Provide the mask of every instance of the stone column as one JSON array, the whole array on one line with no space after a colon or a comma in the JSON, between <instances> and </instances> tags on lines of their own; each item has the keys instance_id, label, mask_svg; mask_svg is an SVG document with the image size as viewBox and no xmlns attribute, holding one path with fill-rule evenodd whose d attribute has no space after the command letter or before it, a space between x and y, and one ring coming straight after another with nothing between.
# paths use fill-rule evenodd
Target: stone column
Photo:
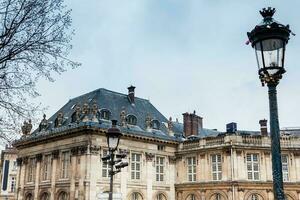
<instances>
[{"instance_id":1,"label":"stone column","mask_svg":"<svg viewBox=\"0 0 300 200\"><path fill-rule=\"evenodd\" d=\"M170 192L169 199L175 199L175 184L176 170L175 165L176 167L176 157L174 156L169 156L169 176ZM196 160L198 159L196 156ZM196 172L197 174L197 170L196 168Z\"/></svg>"},{"instance_id":2,"label":"stone column","mask_svg":"<svg viewBox=\"0 0 300 200\"><path fill-rule=\"evenodd\" d=\"M146 180L147 184L147 192L146 196L147 198L145 199L152 199L152 194L153 196L152 192L153 178L154 175L153 172L153 165L152 167L153 162L152 162L155 156L154 154L150 153L145 152L147 153L145 153L146 159L146 168L147 182Z\"/></svg>"},{"instance_id":3,"label":"stone column","mask_svg":"<svg viewBox=\"0 0 300 200\"><path fill-rule=\"evenodd\" d=\"M55 187L57 172L57 163L58 163L57 161L59 157L59 152L58 150L54 150L52 153L52 163L51 180L51 191L50 189L51 193L50 200L55 200L55 194L56 196Z\"/></svg>"},{"instance_id":4,"label":"stone column","mask_svg":"<svg viewBox=\"0 0 300 200\"><path fill-rule=\"evenodd\" d=\"M36 157L36 164L35 179L35 183L34 196L34 200L38 200L39 194L39 190L40 174L41 170L40 169L42 158L42 154L37 154Z\"/></svg>"},{"instance_id":5,"label":"stone column","mask_svg":"<svg viewBox=\"0 0 300 200\"><path fill-rule=\"evenodd\" d=\"M23 197L24 193L24 188L26 177L26 167L28 160L28 158L26 157L22 157L24 158L20 158L17 160L19 167L19 176L17 178L18 183L19 181L18 187L17 198L18 200L22 200L26 197Z\"/></svg>"},{"instance_id":6,"label":"stone column","mask_svg":"<svg viewBox=\"0 0 300 200\"><path fill-rule=\"evenodd\" d=\"M86 168L85 185L86 192L85 195L86 193L85 199L92 199L90 198L91 192L90 184L91 168L91 160L90 145L87 145L86 158Z\"/></svg>"},{"instance_id":7,"label":"stone column","mask_svg":"<svg viewBox=\"0 0 300 200\"><path fill-rule=\"evenodd\" d=\"M274 198L273 191L271 189L267 189L267 192L268 200L273 200Z\"/></svg>"},{"instance_id":8,"label":"stone column","mask_svg":"<svg viewBox=\"0 0 300 200\"><path fill-rule=\"evenodd\" d=\"M87 196L87 190L85 190L84 183L84 182L86 178L87 169L86 166L87 166L86 161L86 156L87 146L83 146L79 147L80 160L79 175L80 173L79 182L79 189L78 198L81 199L79 200L84 199L85 196Z\"/></svg>"},{"instance_id":9,"label":"stone column","mask_svg":"<svg viewBox=\"0 0 300 200\"><path fill-rule=\"evenodd\" d=\"M239 188L239 189L236 190L238 191L237 194L238 196L235 198L239 200L244 200L243 195L244 197L244 189Z\"/></svg>"},{"instance_id":10,"label":"stone column","mask_svg":"<svg viewBox=\"0 0 300 200\"><path fill-rule=\"evenodd\" d=\"M127 193L127 184L129 177L129 171L130 165L128 157L129 157L129 151L124 149L120 149L120 153L128 155L126 156L127 160L125 159L123 159L125 163L127 161L129 164L129 166L122 169L121 168L120 178L121 190L122 198L125 199L126 199Z\"/></svg>"},{"instance_id":11,"label":"stone column","mask_svg":"<svg viewBox=\"0 0 300 200\"><path fill-rule=\"evenodd\" d=\"M201 198L200 196L201 200L205 200L205 192L207 191L204 190L199 191L201 192Z\"/></svg>"},{"instance_id":12,"label":"stone column","mask_svg":"<svg viewBox=\"0 0 300 200\"><path fill-rule=\"evenodd\" d=\"M71 165L70 182L70 199L75 199L75 183L76 179L75 181L76 170L77 162L76 164L77 159L78 149L77 147L73 147L71 150Z\"/></svg>"},{"instance_id":13,"label":"stone column","mask_svg":"<svg viewBox=\"0 0 300 200\"><path fill-rule=\"evenodd\" d=\"M89 170L90 190L90 198L88 199L96 199L97 189L97 180L100 179L100 174L101 176L100 169L100 158L99 154L100 152L100 148L99 146L91 145L90 146L88 150L89 155ZM113 191L116 192L116 191L117 190Z\"/></svg>"}]
</instances>

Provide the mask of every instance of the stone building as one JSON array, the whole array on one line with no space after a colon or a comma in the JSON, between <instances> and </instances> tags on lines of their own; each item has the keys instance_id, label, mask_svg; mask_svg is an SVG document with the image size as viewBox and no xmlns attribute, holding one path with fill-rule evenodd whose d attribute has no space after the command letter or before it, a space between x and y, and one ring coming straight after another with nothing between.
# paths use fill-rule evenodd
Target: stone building
<instances>
[{"instance_id":1,"label":"stone building","mask_svg":"<svg viewBox=\"0 0 300 200\"><path fill-rule=\"evenodd\" d=\"M70 100L49 119L44 116L37 130L31 132L31 123L24 124L22 138L13 144L19 151L17 160L19 167L17 185L17 200L63 200L67 199L88 200L93 200L109 190L108 166L100 160L107 152L107 147L105 134L111 125L111 119L117 119L123 136L120 142L119 151L127 154L128 166L115 176L114 185L114 192L120 194L124 200L223 200L231 199L246 200L261 200L273 199L272 192L272 182L270 150L270 140L266 126L266 121L261 121L261 131L256 132L231 130L224 133L203 127L203 119L194 113L183 113L183 123L165 117L147 100L135 96L135 89L132 85L128 90L128 94L123 94L103 89L99 89ZM300 200L300 146L299 131L294 129L285 131L281 138L283 150L283 164L286 193L289 199Z\"/></svg>"},{"instance_id":2,"label":"stone building","mask_svg":"<svg viewBox=\"0 0 300 200\"><path fill-rule=\"evenodd\" d=\"M17 155L17 150L11 147L6 146L5 148L6 149L1 151L0 169L0 181L1 179L0 188L1 186L0 195L0 199L3 200L14 200L15 198L16 191L17 165L17 161L16 163Z\"/></svg>"}]
</instances>

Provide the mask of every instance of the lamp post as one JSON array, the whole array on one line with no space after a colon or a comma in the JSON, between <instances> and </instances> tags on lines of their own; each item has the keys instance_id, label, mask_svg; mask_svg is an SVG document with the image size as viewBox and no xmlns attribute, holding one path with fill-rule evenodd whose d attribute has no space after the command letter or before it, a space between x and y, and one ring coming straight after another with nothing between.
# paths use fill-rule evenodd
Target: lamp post
<instances>
[{"instance_id":1,"label":"lamp post","mask_svg":"<svg viewBox=\"0 0 300 200\"><path fill-rule=\"evenodd\" d=\"M250 42L255 50L257 63L258 63L258 71L259 77L263 86L266 84L268 87L269 100L270 118L271 147L272 157L273 190L275 200L285 200L283 186L281 154L280 141L280 133L278 116L277 97L277 92L276 87L285 72L284 66L285 50L286 45L288 42L291 31L288 25L281 24L273 19L273 16L275 12L275 8L269 8L261 9L260 13L263 17L263 21L255 27L252 31L247 33Z\"/></svg>"},{"instance_id":2,"label":"lamp post","mask_svg":"<svg viewBox=\"0 0 300 200\"><path fill-rule=\"evenodd\" d=\"M113 176L122 170L120 169L129 165L128 164L127 162L122 162L122 160L121 159L126 157L126 154L117 154L113 153L117 150L119 144L120 136L121 138L122 134L116 125L117 125L117 120L112 120L112 127L108 129L107 133L106 134L108 147L109 151L109 155L102 157L102 161L108 163L109 163L110 169L109 173L110 177L110 185L109 200L112 200L113 198ZM114 172L114 165L116 169ZM115 161L115 156L116 156L116 160Z\"/></svg>"}]
</instances>

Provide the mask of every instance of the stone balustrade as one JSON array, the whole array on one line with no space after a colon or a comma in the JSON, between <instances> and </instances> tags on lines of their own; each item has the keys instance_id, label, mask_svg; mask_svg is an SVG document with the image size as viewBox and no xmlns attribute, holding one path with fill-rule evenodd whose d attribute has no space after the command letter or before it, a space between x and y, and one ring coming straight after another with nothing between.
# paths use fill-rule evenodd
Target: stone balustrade
<instances>
[{"instance_id":1,"label":"stone balustrade","mask_svg":"<svg viewBox=\"0 0 300 200\"><path fill-rule=\"evenodd\" d=\"M191 140L187 140L183 143L184 144L179 146L179 149L184 149L205 148L215 146L230 145L230 144L238 146L249 146L266 147L270 147L271 145L271 138L269 137L258 135L219 135L221 136L213 137L209 137ZM280 140L281 142L281 147L286 148L300 148L300 137L296 136L282 135Z\"/></svg>"}]
</instances>

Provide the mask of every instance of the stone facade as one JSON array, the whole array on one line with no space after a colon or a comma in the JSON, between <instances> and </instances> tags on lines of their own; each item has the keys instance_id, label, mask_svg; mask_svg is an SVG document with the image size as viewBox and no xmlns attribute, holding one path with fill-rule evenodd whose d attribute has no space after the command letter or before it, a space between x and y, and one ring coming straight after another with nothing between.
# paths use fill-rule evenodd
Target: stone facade
<instances>
[{"instance_id":1,"label":"stone facade","mask_svg":"<svg viewBox=\"0 0 300 200\"><path fill-rule=\"evenodd\" d=\"M105 136L107 129L111 127L110 119L118 119L118 125L123 135L120 142L118 151L126 153L129 165L114 177L114 193L121 195L123 200L273 200L272 185L270 141L264 122L263 127L264 132L246 131L236 131L232 133L224 133L204 128L202 118L193 113L184 113L184 124L166 118L146 100L134 96L134 87L130 87L128 95L118 93L102 89L72 99L54 115L47 120L45 114L39 128L30 134L27 130L20 140L16 141L14 145L18 150L17 200L91 200L98 199L109 191L109 170L107 164L100 159L107 154L107 141ZM288 200L300 200L300 143L299 130L284 130L281 138L283 161L283 171L285 182L285 189Z\"/></svg>"},{"instance_id":2,"label":"stone facade","mask_svg":"<svg viewBox=\"0 0 300 200\"><path fill-rule=\"evenodd\" d=\"M192 141L187 141L180 144L176 154L176 169L177 173L176 180L176 196L178 200L190 200L195 199L204 200L257 200L273 200L272 186L272 170L270 146L270 137L266 136L225 135L213 138L208 138ZM282 136L281 140L283 160L284 186L287 200L300 200L300 138L292 136ZM195 159L194 163L190 162L191 158ZM195 173L195 179L190 177ZM194 168L194 171L188 171Z\"/></svg>"},{"instance_id":3,"label":"stone facade","mask_svg":"<svg viewBox=\"0 0 300 200\"><path fill-rule=\"evenodd\" d=\"M0 199L7 200L14 200L15 198L16 191L17 185L17 150L11 147L6 147L5 150L1 150L1 157L0 166L1 172L0 177L1 182L0 184L1 188L0 193Z\"/></svg>"}]
</instances>

